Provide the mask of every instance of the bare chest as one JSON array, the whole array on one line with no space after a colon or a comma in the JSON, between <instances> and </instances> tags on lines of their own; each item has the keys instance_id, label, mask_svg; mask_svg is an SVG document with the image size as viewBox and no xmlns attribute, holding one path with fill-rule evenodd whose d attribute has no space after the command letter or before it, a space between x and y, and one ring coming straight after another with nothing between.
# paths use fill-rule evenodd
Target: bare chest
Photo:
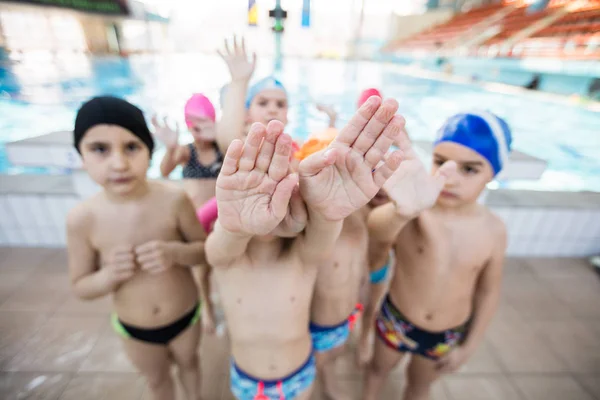
<instances>
[{"instance_id":1,"label":"bare chest","mask_svg":"<svg viewBox=\"0 0 600 400\"><path fill-rule=\"evenodd\" d=\"M94 234L91 238L92 245L102 253L109 252L113 247L125 245L137 246L150 241L161 240L165 241L172 240L180 240L181 237L177 229L176 219L169 215L170 210L159 207L150 208L146 207L134 207L127 205L120 207L104 207L101 212L97 214L94 223Z\"/></svg>"}]
</instances>

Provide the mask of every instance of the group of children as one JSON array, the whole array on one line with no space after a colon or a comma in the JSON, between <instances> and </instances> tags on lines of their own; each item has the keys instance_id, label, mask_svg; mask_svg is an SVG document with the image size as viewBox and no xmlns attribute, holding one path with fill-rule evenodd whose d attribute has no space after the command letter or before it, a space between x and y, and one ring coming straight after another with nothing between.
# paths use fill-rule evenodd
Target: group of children
<instances>
[{"instance_id":1,"label":"group of children","mask_svg":"<svg viewBox=\"0 0 600 400\"><path fill-rule=\"evenodd\" d=\"M147 382L154 399L175 399L170 367L175 363L187 399L201 399L198 353L201 331L214 332L215 318L210 296L211 270L224 313L231 348L230 389L239 400L308 400L318 378L328 399L353 399L336 377L335 365L356 325L361 326L356 354L358 363L366 369L363 399L377 399L389 372L410 352L404 399L427 399L433 381L461 366L477 348L497 307L506 241L505 225L476 199L507 161L511 143L510 129L502 119L483 111L460 114L447 119L435 142L432 172L427 170L412 147L394 99L383 100L377 90L365 91L351 120L343 128L310 138L301 147L285 132L289 99L282 83L270 76L250 86L256 59L247 55L243 42L235 41L221 53L233 78L223 91L222 117L217 123L215 108L205 95L194 94L185 107L185 118L194 142L181 146L177 132L153 118L154 134L167 147L160 169L165 178L180 164L183 168L183 188L166 181L149 181L146 176L155 143L140 108L111 96L95 97L81 106L75 121L74 144L88 173L104 190L73 208L67 218L70 277L75 294L85 300L113 294L112 326L123 339L125 352Z\"/></svg>"}]
</instances>

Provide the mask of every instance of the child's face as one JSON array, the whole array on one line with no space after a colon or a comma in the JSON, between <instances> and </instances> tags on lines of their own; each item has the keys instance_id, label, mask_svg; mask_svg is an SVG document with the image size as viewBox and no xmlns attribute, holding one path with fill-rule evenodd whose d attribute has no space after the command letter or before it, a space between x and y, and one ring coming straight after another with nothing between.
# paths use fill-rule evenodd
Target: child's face
<instances>
[{"instance_id":1,"label":"child's face","mask_svg":"<svg viewBox=\"0 0 600 400\"><path fill-rule=\"evenodd\" d=\"M86 132L80 144L80 149L83 161L83 166L93 180L107 190L119 195L126 195L132 192L142 183L146 181L146 173L149 167L150 155L148 147L136 136L129 131L119 126L113 125L97 125Z\"/></svg>"},{"instance_id":2,"label":"child's face","mask_svg":"<svg viewBox=\"0 0 600 400\"><path fill-rule=\"evenodd\" d=\"M287 125L288 102L286 93L284 91L277 89L269 89L259 93L253 98L248 111L248 122L252 123L259 122L266 125L273 120L277 120Z\"/></svg>"},{"instance_id":3,"label":"child's face","mask_svg":"<svg viewBox=\"0 0 600 400\"><path fill-rule=\"evenodd\" d=\"M451 207L476 202L487 183L493 179L494 174L491 166L485 158L476 152L462 145L451 142L441 142L434 149L432 172L433 174L445 161L452 160L457 163L457 171L448 177L446 184L438 199L438 204Z\"/></svg>"},{"instance_id":4,"label":"child's face","mask_svg":"<svg viewBox=\"0 0 600 400\"><path fill-rule=\"evenodd\" d=\"M209 118L195 117L188 117L192 124L189 130L193 137L195 141L211 141L211 142L216 140L216 133L215 122Z\"/></svg>"}]
</instances>

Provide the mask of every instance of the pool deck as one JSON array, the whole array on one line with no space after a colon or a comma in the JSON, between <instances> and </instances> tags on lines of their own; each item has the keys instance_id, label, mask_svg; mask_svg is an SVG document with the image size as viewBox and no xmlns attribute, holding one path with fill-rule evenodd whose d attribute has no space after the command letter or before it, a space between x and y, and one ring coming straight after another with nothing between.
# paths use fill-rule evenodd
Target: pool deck
<instances>
[{"instance_id":1,"label":"pool deck","mask_svg":"<svg viewBox=\"0 0 600 400\"><path fill-rule=\"evenodd\" d=\"M600 400L600 278L584 259L566 259L515 258L506 260L499 309L481 345L469 361L456 373L445 377L434 386L431 400ZM123 352L121 342L110 326L111 301L108 296L98 300L85 302L75 299L69 284L65 249L0 248L0 398L4 400L31 399L58 400L149 400L150 396L144 381L130 363ZM233 400L229 387L229 342L227 336L203 335L199 349L203 375L203 400ZM350 338L350 344L336 365L336 374L353 400L360 400L364 373L354 362L355 338ZM383 389L381 400L400 399L405 380L402 363L391 374ZM325 400L318 383L310 400ZM215 296L217 316L222 315L218 295Z\"/></svg>"}]
</instances>

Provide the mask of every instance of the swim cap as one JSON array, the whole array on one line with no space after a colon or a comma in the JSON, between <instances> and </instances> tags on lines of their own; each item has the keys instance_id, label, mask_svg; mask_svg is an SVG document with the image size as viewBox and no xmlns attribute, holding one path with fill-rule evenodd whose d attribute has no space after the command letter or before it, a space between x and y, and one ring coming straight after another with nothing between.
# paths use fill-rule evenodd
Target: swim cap
<instances>
[{"instance_id":1,"label":"swim cap","mask_svg":"<svg viewBox=\"0 0 600 400\"><path fill-rule=\"evenodd\" d=\"M192 127L193 123L189 117L208 118L214 122L216 119L215 109L213 105L209 99L202 94L197 93L192 95L187 101L184 109L185 119L188 128Z\"/></svg>"},{"instance_id":2,"label":"swim cap","mask_svg":"<svg viewBox=\"0 0 600 400\"><path fill-rule=\"evenodd\" d=\"M360 95L357 101L357 109L361 107L371 96L377 96L381 98L383 97L379 90L378 90L374 88L370 88L365 90L360 94Z\"/></svg>"},{"instance_id":3,"label":"swim cap","mask_svg":"<svg viewBox=\"0 0 600 400\"><path fill-rule=\"evenodd\" d=\"M266 77L252 85L249 89L247 95L245 105L246 109L249 109L252 101L256 95L265 90L278 89L283 91L287 95L285 88L281 82L273 77Z\"/></svg>"},{"instance_id":4,"label":"swim cap","mask_svg":"<svg viewBox=\"0 0 600 400\"><path fill-rule=\"evenodd\" d=\"M210 233L212 231L214 224L218 217L218 209L216 197L214 197L209 200L203 205L196 210L196 215L199 221L203 227L206 233Z\"/></svg>"},{"instance_id":5,"label":"swim cap","mask_svg":"<svg viewBox=\"0 0 600 400\"><path fill-rule=\"evenodd\" d=\"M86 132L94 126L102 124L117 125L129 131L140 139L148 148L151 155L154 147L154 142L145 120L143 113L139 108L122 99L110 96L95 97L83 104L78 111L75 122L74 133L74 145L77 151L80 152L79 145Z\"/></svg>"},{"instance_id":6,"label":"swim cap","mask_svg":"<svg viewBox=\"0 0 600 400\"><path fill-rule=\"evenodd\" d=\"M484 111L475 111L467 113L458 114L449 118L439 130L435 145L441 142L448 141L460 144L475 151L488 160L494 171L495 175L499 173L506 164L511 150L512 137L510 129L504 120L491 113Z\"/></svg>"},{"instance_id":7,"label":"swim cap","mask_svg":"<svg viewBox=\"0 0 600 400\"><path fill-rule=\"evenodd\" d=\"M337 129L333 128L328 128L324 131L316 134L311 135L307 141L301 146L299 150L294 153L294 157L298 159L298 160L302 160L310 155L322 150L328 147L330 143L334 140L338 133Z\"/></svg>"}]
</instances>

